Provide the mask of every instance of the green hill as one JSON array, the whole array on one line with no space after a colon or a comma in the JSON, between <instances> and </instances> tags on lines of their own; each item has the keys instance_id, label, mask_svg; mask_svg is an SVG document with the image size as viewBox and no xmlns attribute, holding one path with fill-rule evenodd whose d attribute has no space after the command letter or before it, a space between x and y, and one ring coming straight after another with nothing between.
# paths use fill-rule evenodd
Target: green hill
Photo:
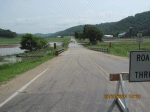
<instances>
[{"instance_id":1,"label":"green hill","mask_svg":"<svg viewBox=\"0 0 150 112\"><path fill-rule=\"evenodd\" d=\"M17 36L16 32L13 32L9 30L5 30L0 28L0 37L7 38L13 38Z\"/></svg>"},{"instance_id":2,"label":"green hill","mask_svg":"<svg viewBox=\"0 0 150 112\"><path fill-rule=\"evenodd\" d=\"M133 36L137 36L135 35L139 32L142 32L144 36L150 36L150 11L146 11L148 12L139 13L134 16L130 16L121 20L117 22L114 22L104 23L93 25L95 26L102 30L106 36L106 34L111 34L115 36L116 36L120 33L127 32L129 32L129 28L132 27L133 29ZM78 30L83 30L84 25L78 25L80 26L76 26L66 29L67 30L57 32L51 35L50 37L63 36L73 36L75 31Z\"/></svg>"}]
</instances>

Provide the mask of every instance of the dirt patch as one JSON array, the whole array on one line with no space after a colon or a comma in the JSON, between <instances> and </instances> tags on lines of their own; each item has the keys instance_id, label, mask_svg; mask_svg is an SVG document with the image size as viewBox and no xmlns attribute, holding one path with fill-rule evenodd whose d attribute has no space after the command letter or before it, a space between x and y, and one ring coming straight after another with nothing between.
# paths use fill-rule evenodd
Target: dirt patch
<instances>
[{"instance_id":1,"label":"dirt patch","mask_svg":"<svg viewBox=\"0 0 150 112\"><path fill-rule=\"evenodd\" d=\"M0 48L10 48L17 47L21 44L0 44Z\"/></svg>"}]
</instances>

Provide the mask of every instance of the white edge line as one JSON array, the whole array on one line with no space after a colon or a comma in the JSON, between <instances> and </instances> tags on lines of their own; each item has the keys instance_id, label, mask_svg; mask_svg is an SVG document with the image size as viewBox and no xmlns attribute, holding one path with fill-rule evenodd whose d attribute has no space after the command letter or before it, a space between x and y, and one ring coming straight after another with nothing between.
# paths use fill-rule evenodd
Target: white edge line
<instances>
[{"instance_id":1,"label":"white edge line","mask_svg":"<svg viewBox=\"0 0 150 112\"><path fill-rule=\"evenodd\" d=\"M56 64L59 60L55 62Z\"/></svg>"},{"instance_id":2,"label":"white edge line","mask_svg":"<svg viewBox=\"0 0 150 112\"><path fill-rule=\"evenodd\" d=\"M4 105L13 98L19 94L19 92L21 92L26 88L35 80L39 77L45 72L50 68L48 68L45 70L40 74L33 79L22 87L12 95L10 97L0 104L0 108L1 107Z\"/></svg>"},{"instance_id":3,"label":"white edge line","mask_svg":"<svg viewBox=\"0 0 150 112\"><path fill-rule=\"evenodd\" d=\"M69 50L68 50L65 55L68 54Z\"/></svg>"}]
</instances>

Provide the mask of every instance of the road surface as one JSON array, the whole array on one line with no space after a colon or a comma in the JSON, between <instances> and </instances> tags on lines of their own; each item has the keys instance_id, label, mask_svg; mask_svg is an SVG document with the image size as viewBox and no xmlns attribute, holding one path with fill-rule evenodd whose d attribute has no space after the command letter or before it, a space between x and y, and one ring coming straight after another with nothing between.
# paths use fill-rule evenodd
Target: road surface
<instances>
[{"instance_id":1,"label":"road surface","mask_svg":"<svg viewBox=\"0 0 150 112\"><path fill-rule=\"evenodd\" d=\"M52 59L38 66L33 69L26 72L6 83L0 86L0 112L108 112L106 111L115 112L121 112L121 110L117 104L115 103L113 98L104 98L104 94L115 94L117 85L116 81L109 81L109 74L112 73L129 72L129 59L127 58L109 55L104 53L88 50L82 47L77 47L73 46L68 49L68 51L62 52L59 56ZM146 112L150 111L150 82L138 82L130 83L127 81L125 81L127 98L129 109L130 112ZM128 96L131 94L140 94L141 98L134 98L132 99Z\"/></svg>"}]
</instances>

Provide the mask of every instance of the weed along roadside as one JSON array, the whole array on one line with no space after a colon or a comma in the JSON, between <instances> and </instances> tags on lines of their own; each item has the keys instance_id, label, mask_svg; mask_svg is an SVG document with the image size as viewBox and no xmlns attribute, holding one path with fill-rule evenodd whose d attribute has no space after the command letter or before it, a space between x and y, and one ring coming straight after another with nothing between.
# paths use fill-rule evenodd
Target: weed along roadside
<instances>
[{"instance_id":1,"label":"weed along roadside","mask_svg":"<svg viewBox=\"0 0 150 112\"><path fill-rule=\"evenodd\" d=\"M99 43L95 45L83 44L85 48L90 49L95 49L93 50L98 49L100 52L100 47L102 51L102 49L106 49L105 53L106 52L107 53L107 48L108 50L108 54L119 56L126 57L130 58L129 57L130 51L137 50L139 50L139 45L136 41L136 39L132 39L133 40L131 41L128 40L132 40L130 39L113 39L118 42L111 43L111 47L108 46L110 46L110 42L107 43L103 42ZM141 43L141 46L140 50L150 50L150 39L147 39L147 38L143 40L145 42ZM82 41L81 41L82 43L84 42ZM86 41L87 43L87 40Z\"/></svg>"},{"instance_id":2,"label":"weed along roadside","mask_svg":"<svg viewBox=\"0 0 150 112\"><path fill-rule=\"evenodd\" d=\"M18 54L18 56L22 56L22 61L18 61L14 63L9 63L0 65L0 85L5 82L11 80L9 79L13 78L18 75L22 74L27 71L34 68L39 65L53 58L54 58L54 57L56 50L58 50L64 48L66 51L68 48L68 44L69 44L71 39L70 38L64 39L63 44L64 42L64 47L60 46L57 46L55 50L53 47L49 47L35 51L33 51L25 53ZM3 60L2 57L0 60Z\"/></svg>"}]
</instances>

